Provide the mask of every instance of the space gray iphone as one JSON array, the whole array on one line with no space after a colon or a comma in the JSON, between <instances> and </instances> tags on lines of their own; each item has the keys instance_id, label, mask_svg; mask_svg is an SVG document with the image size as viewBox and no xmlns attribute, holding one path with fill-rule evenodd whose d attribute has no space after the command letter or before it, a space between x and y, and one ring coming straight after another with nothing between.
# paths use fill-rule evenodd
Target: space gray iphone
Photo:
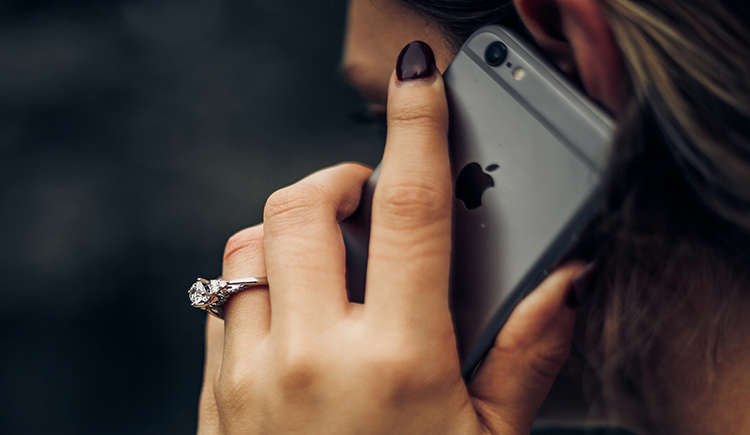
<instances>
[{"instance_id":1,"label":"space gray iphone","mask_svg":"<svg viewBox=\"0 0 750 435\"><path fill-rule=\"evenodd\" d=\"M463 376L468 379L493 343L495 337L517 303L543 280L549 270L574 244L579 233L596 213L600 180L613 128L612 121L518 35L501 26L489 26L479 30L466 42L444 74L450 113L450 152L454 188L452 249L450 283L451 308ZM347 281L350 301L363 302L369 235L369 213L378 171L365 185L361 207L353 216L341 224L347 251Z\"/></svg>"}]
</instances>

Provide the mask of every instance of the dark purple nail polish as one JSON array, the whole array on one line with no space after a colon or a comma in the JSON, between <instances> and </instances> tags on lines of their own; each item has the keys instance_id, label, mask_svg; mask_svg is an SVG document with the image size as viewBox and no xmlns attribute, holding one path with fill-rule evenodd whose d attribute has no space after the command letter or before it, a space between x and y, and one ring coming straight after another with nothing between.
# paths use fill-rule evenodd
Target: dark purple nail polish
<instances>
[{"instance_id":1,"label":"dark purple nail polish","mask_svg":"<svg viewBox=\"0 0 750 435\"><path fill-rule=\"evenodd\" d=\"M577 309L579 305L579 300L577 296L576 292L572 285L571 284L571 288L568 289L568 292L566 297L565 302L568 307L572 309Z\"/></svg>"},{"instance_id":2,"label":"dark purple nail polish","mask_svg":"<svg viewBox=\"0 0 750 435\"><path fill-rule=\"evenodd\" d=\"M437 69L433 52L429 45L421 41L414 41L406 46L401 52L398 57L396 65L396 73L399 81L405 81L423 79L431 77Z\"/></svg>"},{"instance_id":3,"label":"dark purple nail polish","mask_svg":"<svg viewBox=\"0 0 750 435\"><path fill-rule=\"evenodd\" d=\"M588 291L593 281L597 267L596 260L587 266L571 283L566 300L566 304L571 308L578 308L582 299Z\"/></svg>"}]
</instances>

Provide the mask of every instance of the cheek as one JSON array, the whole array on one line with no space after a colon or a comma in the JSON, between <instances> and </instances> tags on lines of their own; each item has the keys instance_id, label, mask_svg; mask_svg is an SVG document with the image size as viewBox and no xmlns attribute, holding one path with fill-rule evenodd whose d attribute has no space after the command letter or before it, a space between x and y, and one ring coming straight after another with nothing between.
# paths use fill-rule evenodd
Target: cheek
<instances>
[{"instance_id":1,"label":"cheek","mask_svg":"<svg viewBox=\"0 0 750 435\"><path fill-rule=\"evenodd\" d=\"M342 60L341 72L347 82L358 91L367 101L385 104L390 76L395 64L395 59L381 52L380 48L364 41L359 41L347 39Z\"/></svg>"},{"instance_id":2,"label":"cheek","mask_svg":"<svg viewBox=\"0 0 750 435\"><path fill-rule=\"evenodd\" d=\"M350 0L346 34L342 64L342 72L346 80L371 102L385 103L390 76L394 68L396 59L400 51L409 43L416 40L422 40L431 46L435 53L439 69L443 71L452 58L452 53L447 49L448 45L436 24L415 13L394 0Z\"/></svg>"}]
</instances>

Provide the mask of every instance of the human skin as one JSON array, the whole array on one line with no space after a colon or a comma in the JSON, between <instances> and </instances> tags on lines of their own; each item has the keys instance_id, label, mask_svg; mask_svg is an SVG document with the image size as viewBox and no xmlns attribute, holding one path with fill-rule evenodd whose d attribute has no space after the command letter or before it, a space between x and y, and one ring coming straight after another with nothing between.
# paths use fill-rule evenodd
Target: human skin
<instances>
[{"instance_id":1,"label":"human skin","mask_svg":"<svg viewBox=\"0 0 750 435\"><path fill-rule=\"evenodd\" d=\"M389 80L397 55L406 44L418 40L423 41L431 47L435 55L437 68L444 72L455 54L436 24L421 16L394 0L350 0L344 46L340 71L344 79L366 99L372 112L384 114Z\"/></svg>"},{"instance_id":2,"label":"human skin","mask_svg":"<svg viewBox=\"0 0 750 435\"><path fill-rule=\"evenodd\" d=\"M696 318L711 319L711 312L674 320L671 327L673 340L670 349L664 351L661 362L662 382L665 387L663 414L675 433L688 434L725 433L750 433L750 413L746 410L750 399L750 337L744 332L750 330L750 322L746 316L748 301L743 301L725 319L733 326L724 328L723 337L727 345L712 367L706 365L706 352L693 334ZM622 83L624 77L617 47L607 26L607 21L594 2L583 0L515 0L516 9L539 46L558 67L573 79L580 81L589 95L616 116L622 112L626 96ZM434 23L392 0L350 0L349 20L342 66L343 76L371 102L375 110L386 101L389 59L393 59L402 45L414 39L427 40L435 50L438 66L443 72L455 54ZM693 301L696 307L704 306L704 301ZM392 27L394 31L382 32L385 26Z\"/></svg>"},{"instance_id":3,"label":"human skin","mask_svg":"<svg viewBox=\"0 0 750 435\"><path fill-rule=\"evenodd\" d=\"M351 304L346 300L344 250L338 223L356 209L362 185L371 171L358 165L342 165L322 171L272 195L266 205L263 224L241 231L227 242L222 277L268 276L270 288L237 293L225 306L225 322L209 317L206 335L207 347L199 426L200 434L310 433L333 434L528 434L533 418L569 351L575 311L568 303L572 282L585 265L572 263L556 271L515 309L471 384L466 385L461 377L448 305L451 188L447 149L447 109L441 75L401 83L392 72L393 60L402 46L414 39L425 40L436 48L437 67L443 71L452 55L436 27L390 0L352 0L344 66L347 77L374 103L387 103L388 137L374 200L366 304ZM615 50L598 23L589 23L600 13L593 0L562 0L551 6L549 1L520 0L518 9L534 20L536 8L560 7L560 22L528 27L542 29L558 24L568 39L558 57L581 58L595 54L600 60L617 52L597 53L591 50ZM612 65L604 64L575 70L591 87L593 96L616 110ZM384 20L397 38L376 41L372 25L364 36L353 35L369 26L357 21L363 17ZM390 56L387 77L381 64ZM370 40L376 47L357 45ZM562 49L553 39L550 48ZM601 79L602 70L612 74Z\"/></svg>"},{"instance_id":4,"label":"human skin","mask_svg":"<svg viewBox=\"0 0 750 435\"><path fill-rule=\"evenodd\" d=\"M615 115L620 114L625 96L619 53L601 9L592 0L515 0L515 6L525 24L547 56L573 79L580 79L588 94ZM367 100L374 111L383 111L387 97L388 79L392 70L393 61L404 46L413 40L421 40L433 47L439 71L445 71L456 53L436 24L395 0L349 0L349 11L341 70L343 77Z\"/></svg>"},{"instance_id":5,"label":"human skin","mask_svg":"<svg viewBox=\"0 0 750 435\"><path fill-rule=\"evenodd\" d=\"M575 311L566 302L570 292L570 282L584 266L575 263L555 272L515 310L472 384L467 387L461 377L448 305L451 194L447 148L447 109L440 76L402 84L392 77L388 105L389 132L378 188L374 200L366 304L350 304L346 299L343 243L337 223L356 208L361 187L371 170L352 164L327 169L273 195L266 205L264 224L245 230L229 240L224 261L224 278L231 279L247 275L268 275L270 291L259 289L236 294L225 306L225 322L210 318L207 329L207 357L199 433L441 434L527 434L536 412L568 352Z\"/></svg>"}]
</instances>

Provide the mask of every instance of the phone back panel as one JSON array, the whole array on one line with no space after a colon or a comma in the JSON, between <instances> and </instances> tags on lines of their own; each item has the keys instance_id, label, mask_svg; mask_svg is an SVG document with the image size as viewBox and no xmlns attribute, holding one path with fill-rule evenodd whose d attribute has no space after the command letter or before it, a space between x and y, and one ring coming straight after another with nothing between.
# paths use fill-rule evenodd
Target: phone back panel
<instances>
[{"instance_id":1,"label":"phone back panel","mask_svg":"<svg viewBox=\"0 0 750 435\"><path fill-rule=\"evenodd\" d=\"M486 189L481 197L481 206L469 210L459 198L454 198L453 215L453 247L451 273L451 305L463 375L468 378L491 346L497 333L517 303L546 276L548 267L560 259L596 211L595 199L613 125L605 114L589 102L553 68L546 64L523 41L498 25L483 29L470 38L444 74L450 110L450 132L451 158L454 186L461 171L474 162L490 176L495 186ZM507 57L501 66L489 67L484 60L485 48L494 41L502 41L508 48ZM522 80L517 80L520 74L518 68L523 68Z\"/></svg>"}]
</instances>

